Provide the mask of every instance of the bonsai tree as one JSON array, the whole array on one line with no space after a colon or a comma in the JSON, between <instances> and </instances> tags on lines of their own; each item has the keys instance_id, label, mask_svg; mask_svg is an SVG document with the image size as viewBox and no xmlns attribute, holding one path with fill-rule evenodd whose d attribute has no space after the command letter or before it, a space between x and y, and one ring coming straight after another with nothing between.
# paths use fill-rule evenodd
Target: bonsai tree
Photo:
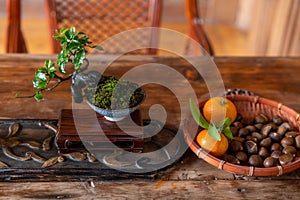
<instances>
[{"instance_id":1,"label":"bonsai tree","mask_svg":"<svg viewBox=\"0 0 300 200\"><path fill-rule=\"evenodd\" d=\"M16 97L23 98L34 98L38 101L43 100L43 92L52 90L58 86L61 83L73 77L72 85L76 85L76 75L81 72L88 68L88 61L86 57L87 52L87 48L95 48L99 50L103 50L101 46L91 46L92 41L89 41L89 37L82 32L76 32L75 26L71 28L63 28L56 32L53 37L60 42L62 48L61 52L57 55L57 59L55 63L50 60L46 60L43 66L38 69L35 73L35 77L32 81L35 92L33 95L27 96L20 96L20 92L16 93ZM71 72L67 74L67 70L66 69L67 65L71 65ZM71 86L72 92L79 89ZM53 80L55 82L53 85Z\"/></svg>"},{"instance_id":2,"label":"bonsai tree","mask_svg":"<svg viewBox=\"0 0 300 200\"><path fill-rule=\"evenodd\" d=\"M35 77L32 81L35 92L33 95L27 96L20 96L19 92L15 95L19 98L33 98L39 101L43 99L43 92L52 90L58 86L61 83L72 78L71 90L73 98L76 103L82 103L84 96L82 93L84 88L85 96L91 103L104 109L122 109L135 106L142 101L145 95L143 90L136 84L123 80L119 80L112 76L102 76L102 74L96 71L89 71L86 73L81 73L88 68L89 63L86 57L87 52L87 48L95 48L99 50L103 50L102 46L92 46L88 36L81 32L76 32L75 27L69 28L71 29L64 28L58 31L54 34L54 38L59 41L62 48L61 52L57 56L56 62L52 62L51 60L46 60L43 66L38 69L35 73ZM113 91L117 88L117 95L113 97ZM71 72L67 73L67 68L71 67ZM111 106L112 102L116 102L115 106ZM118 87L116 87L118 82Z\"/></svg>"}]
</instances>

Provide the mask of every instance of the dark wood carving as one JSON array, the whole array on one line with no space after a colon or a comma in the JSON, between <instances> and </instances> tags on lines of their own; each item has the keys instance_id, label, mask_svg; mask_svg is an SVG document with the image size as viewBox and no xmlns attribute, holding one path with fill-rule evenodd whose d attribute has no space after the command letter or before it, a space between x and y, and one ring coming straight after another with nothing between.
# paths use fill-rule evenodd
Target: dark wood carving
<instances>
[{"instance_id":1,"label":"dark wood carving","mask_svg":"<svg viewBox=\"0 0 300 200\"><path fill-rule=\"evenodd\" d=\"M57 120L49 120L13 119L0 119L0 126L1 149L0 156L0 181L16 181L37 180L42 181L61 180L88 180L92 179L97 180L108 180L134 178L148 178L152 179L157 176L158 171L142 174L135 174L116 170L107 166L94 157L93 159L93 155L87 151L75 151L68 153L59 153L56 147L54 138L56 133ZM10 131L13 126L15 125L19 127L16 131ZM113 157L115 152L107 154L107 156ZM49 142L48 138L52 138Z\"/></svg>"}]
</instances>

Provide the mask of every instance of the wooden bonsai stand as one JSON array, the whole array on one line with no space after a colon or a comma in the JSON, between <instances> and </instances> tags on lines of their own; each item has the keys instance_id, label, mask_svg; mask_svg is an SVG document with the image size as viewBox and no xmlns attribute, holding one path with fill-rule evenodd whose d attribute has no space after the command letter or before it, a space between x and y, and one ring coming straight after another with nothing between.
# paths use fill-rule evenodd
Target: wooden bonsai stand
<instances>
[{"instance_id":1,"label":"wooden bonsai stand","mask_svg":"<svg viewBox=\"0 0 300 200\"><path fill-rule=\"evenodd\" d=\"M109 143L113 143L118 147L128 151L138 152L142 152L144 144L143 135L142 121L139 110L137 110L127 117L128 119L130 117L135 124L129 123L126 118L117 123L106 120L102 115L95 113L98 124L95 124L95 119L92 119L91 112L90 110L81 110L63 109L60 114L58 125L58 132L56 138L56 143L59 153L66 153L74 151L82 151L86 150L85 144L92 144L87 147L93 150L106 151L116 150L116 147L112 147ZM79 116L79 121L85 123L75 123L73 115L74 113L76 117ZM80 130L80 137L78 134L78 130ZM99 130L99 124L100 126L102 130ZM82 140L84 140L84 144L83 143ZM124 130L126 130L126 134ZM107 137L109 140L108 142Z\"/></svg>"}]
</instances>

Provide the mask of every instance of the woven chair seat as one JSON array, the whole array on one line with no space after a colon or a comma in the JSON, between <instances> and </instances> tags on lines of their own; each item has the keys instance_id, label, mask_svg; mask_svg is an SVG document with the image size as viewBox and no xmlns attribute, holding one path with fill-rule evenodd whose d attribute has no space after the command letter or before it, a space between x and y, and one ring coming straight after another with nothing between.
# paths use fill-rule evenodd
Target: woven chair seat
<instances>
[{"instance_id":1,"label":"woven chair seat","mask_svg":"<svg viewBox=\"0 0 300 200\"><path fill-rule=\"evenodd\" d=\"M103 41L119 33L124 31L142 27L157 27L160 25L161 11L161 1L157 0L151 0L147 1L143 0L138 0L134 1L128 0L121 1L113 0L75 0L48 0L46 5L51 31L51 40L53 49L53 53L58 53L60 49L59 43L52 38L52 36L56 30L63 28L69 28L72 26L76 27L77 31L81 31L88 35L94 45L98 45ZM134 38L130 39L118 40L114 43L112 42L105 46L104 53L122 53L129 47L138 44L141 46L155 46L158 36L154 33L144 31L140 34L136 34ZM130 52L133 54L155 54L157 50L148 48Z\"/></svg>"}]
</instances>

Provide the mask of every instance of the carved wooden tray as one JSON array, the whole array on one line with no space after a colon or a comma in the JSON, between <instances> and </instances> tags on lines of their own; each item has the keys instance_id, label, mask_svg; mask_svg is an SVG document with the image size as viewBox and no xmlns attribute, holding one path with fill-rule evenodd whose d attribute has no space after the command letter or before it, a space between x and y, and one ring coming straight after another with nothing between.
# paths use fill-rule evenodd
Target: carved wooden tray
<instances>
[{"instance_id":1,"label":"carved wooden tray","mask_svg":"<svg viewBox=\"0 0 300 200\"><path fill-rule=\"evenodd\" d=\"M150 179L156 178L160 172L165 170L169 166L173 164L179 159L186 147L184 140L179 139L175 142L171 151L165 150L154 159L141 154L141 156L129 162L121 159L126 157L125 153L115 151L103 153L103 157L98 155L96 159L89 151L83 151L59 154L55 142L58 120L3 119L0 119L0 141L1 145L0 156L0 181L48 181L52 180L61 181L88 180L106 180L135 178ZM156 135L145 139L144 148L144 152L152 152L162 147L174 138L175 133L158 122L155 122L144 131L146 135L156 130L161 130ZM154 170L145 170L147 173L131 173L136 169L144 169L148 168ZM159 169L157 166L165 162L169 163L166 167ZM151 122L143 119L143 124L146 125Z\"/></svg>"}]
</instances>

